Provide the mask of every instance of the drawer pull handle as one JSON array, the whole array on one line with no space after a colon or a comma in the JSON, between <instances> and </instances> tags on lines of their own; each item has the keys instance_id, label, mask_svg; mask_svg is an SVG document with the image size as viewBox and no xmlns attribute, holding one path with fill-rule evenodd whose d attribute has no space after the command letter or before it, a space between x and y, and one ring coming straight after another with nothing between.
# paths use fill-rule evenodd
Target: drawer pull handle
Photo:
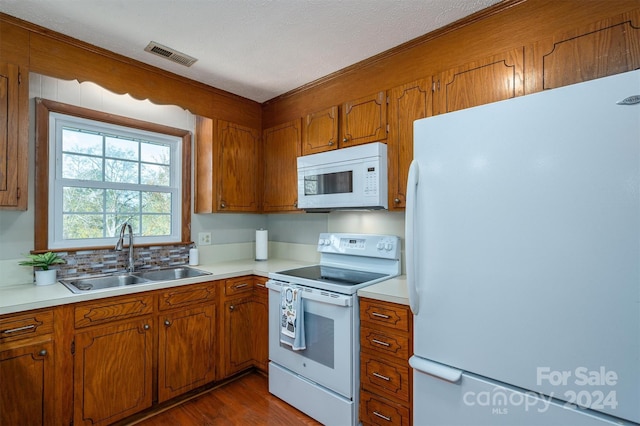
<instances>
[{"instance_id":1,"label":"drawer pull handle","mask_svg":"<svg viewBox=\"0 0 640 426\"><path fill-rule=\"evenodd\" d=\"M257 283L256 286L260 287L265 288L265 285L260 283Z\"/></svg>"},{"instance_id":2,"label":"drawer pull handle","mask_svg":"<svg viewBox=\"0 0 640 426\"><path fill-rule=\"evenodd\" d=\"M390 422L391 422L391 418L383 415L384 414L381 414L376 411L374 411L373 414L378 417Z\"/></svg>"},{"instance_id":3,"label":"drawer pull handle","mask_svg":"<svg viewBox=\"0 0 640 426\"><path fill-rule=\"evenodd\" d=\"M377 318L389 319L390 317L389 315L381 314L373 311L372 316L379 317Z\"/></svg>"},{"instance_id":4,"label":"drawer pull handle","mask_svg":"<svg viewBox=\"0 0 640 426\"><path fill-rule=\"evenodd\" d=\"M391 379L388 377L380 374L376 372L373 372L372 375L378 378L382 379L386 381L390 381Z\"/></svg>"},{"instance_id":5,"label":"drawer pull handle","mask_svg":"<svg viewBox=\"0 0 640 426\"><path fill-rule=\"evenodd\" d=\"M12 329L8 329L3 331L3 334L9 334L22 331L33 329L36 327L34 326L36 325L33 324L29 325Z\"/></svg>"},{"instance_id":6,"label":"drawer pull handle","mask_svg":"<svg viewBox=\"0 0 640 426\"><path fill-rule=\"evenodd\" d=\"M389 343L381 341L376 339L372 339L372 342L382 346L389 347L390 345Z\"/></svg>"},{"instance_id":7,"label":"drawer pull handle","mask_svg":"<svg viewBox=\"0 0 640 426\"><path fill-rule=\"evenodd\" d=\"M238 289L243 288L248 286L248 284L246 283L241 283L243 284L238 284L233 286L234 289Z\"/></svg>"}]
</instances>

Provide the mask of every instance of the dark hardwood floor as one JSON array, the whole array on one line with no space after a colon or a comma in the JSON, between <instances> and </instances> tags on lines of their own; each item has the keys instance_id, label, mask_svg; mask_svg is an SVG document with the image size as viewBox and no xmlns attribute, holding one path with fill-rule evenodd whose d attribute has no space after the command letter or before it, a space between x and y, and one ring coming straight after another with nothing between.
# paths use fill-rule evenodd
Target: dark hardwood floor
<instances>
[{"instance_id":1,"label":"dark hardwood floor","mask_svg":"<svg viewBox=\"0 0 640 426\"><path fill-rule=\"evenodd\" d=\"M252 372L234 381L209 391L170 409L132 424L139 426L191 426L226 425L319 425L321 424L272 395L268 391L268 377L256 372Z\"/></svg>"}]
</instances>

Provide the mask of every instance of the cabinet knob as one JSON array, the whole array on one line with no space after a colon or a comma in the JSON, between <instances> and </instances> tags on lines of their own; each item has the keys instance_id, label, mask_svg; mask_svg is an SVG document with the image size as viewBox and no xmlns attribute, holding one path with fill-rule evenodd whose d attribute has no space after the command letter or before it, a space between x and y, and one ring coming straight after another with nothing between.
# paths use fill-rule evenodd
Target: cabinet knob
<instances>
[{"instance_id":1,"label":"cabinet knob","mask_svg":"<svg viewBox=\"0 0 640 426\"><path fill-rule=\"evenodd\" d=\"M333 146L334 145L334 141L333 140L329 140L328 144L329 146Z\"/></svg>"},{"instance_id":2,"label":"cabinet knob","mask_svg":"<svg viewBox=\"0 0 640 426\"><path fill-rule=\"evenodd\" d=\"M229 308L230 311L234 311L235 307L234 305L230 305Z\"/></svg>"},{"instance_id":3,"label":"cabinet knob","mask_svg":"<svg viewBox=\"0 0 640 426\"><path fill-rule=\"evenodd\" d=\"M398 204L400 203L400 199L399 198L395 198L394 201L394 203Z\"/></svg>"},{"instance_id":4,"label":"cabinet knob","mask_svg":"<svg viewBox=\"0 0 640 426\"><path fill-rule=\"evenodd\" d=\"M296 208L298 207L298 203L296 200L293 205L295 209Z\"/></svg>"},{"instance_id":5,"label":"cabinet knob","mask_svg":"<svg viewBox=\"0 0 640 426\"><path fill-rule=\"evenodd\" d=\"M164 322L165 326L169 327L171 324L172 323L168 320L165 320Z\"/></svg>"},{"instance_id":6,"label":"cabinet knob","mask_svg":"<svg viewBox=\"0 0 640 426\"><path fill-rule=\"evenodd\" d=\"M39 353L40 356L45 356L47 355L47 351L46 349L42 349Z\"/></svg>"},{"instance_id":7,"label":"cabinet knob","mask_svg":"<svg viewBox=\"0 0 640 426\"><path fill-rule=\"evenodd\" d=\"M144 330L148 330L150 329L150 325L148 324L146 324L143 326Z\"/></svg>"},{"instance_id":8,"label":"cabinet knob","mask_svg":"<svg viewBox=\"0 0 640 426\"><path fill-rule=\"evenodd\" d=\"M350 140L346 137L344 138L343 139L344 144L345 143L349 141Z\"/></svg>"},{"instance_id":9,"label":"cabinet knob","mask_svg":"<svg viewBox=\"0 0 640 426\"><path fill-rule=\"evenodd\" d=\"M224 209L225 207L226 209L226 204L227 203L223 202L220 204L220 208Z\"/></svg>"}]
</instances>

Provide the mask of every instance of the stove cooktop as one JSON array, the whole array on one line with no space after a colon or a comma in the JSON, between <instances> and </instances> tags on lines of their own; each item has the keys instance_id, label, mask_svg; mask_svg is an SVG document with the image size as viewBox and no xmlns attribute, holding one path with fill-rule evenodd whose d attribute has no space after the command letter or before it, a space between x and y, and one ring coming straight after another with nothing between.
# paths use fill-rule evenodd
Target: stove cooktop
<instances>
[{"instance_id":1,"label":"stove cooktop","mask_svg":"<svg viewBox=\"0 0 640 426\"><path fill-rule=\"evenodd\" d=\"M356 271L347 269L318 265L311 266L282 271L278 272L279 275L295 278L301 278L344 286L351 286L365 283L386 277L389 275L374 272Z\"/></svg>"},{"instance_id":2,"label":"stove cooktop","mask_svg":"<svg viewBox=\"0 0 640 426\"><path fill-rule=\"evenodd\" d=\"M344 294L355 294L358 289L365 287L398 275L400 271L400 263L399 240L398 236L367 234L329 233L320 233L317 250L320 254L320 263L316 265L269 273L269 278L282 282Z\"/></svg>"}]
</instances>

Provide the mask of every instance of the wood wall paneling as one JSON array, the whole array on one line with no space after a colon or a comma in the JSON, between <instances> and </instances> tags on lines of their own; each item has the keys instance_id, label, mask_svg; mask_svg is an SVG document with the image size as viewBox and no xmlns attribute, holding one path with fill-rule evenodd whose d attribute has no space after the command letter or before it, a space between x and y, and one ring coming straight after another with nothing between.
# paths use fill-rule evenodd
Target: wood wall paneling
<instances>
[{"instance_id":1,"label":"wood wall paneling","mask_svg":"<svg viewBox=\"0 0 640 426\"><path fill-rule=\"evenodd\" d=\"M30 66L31 71L41 74L65 80L91 81L115 93L128 93L136 99L148 99L157 104L177 105L187 109L194 114L224 119L255 128L261 128L261 109L258 103L242 97L177 75L44 28L0 13L0 59Z\"/></svg>"},{"instance_id":2,"label":"wood wall paneling","mask_svg":"<svg viewBox=\"0 0 640 426\"><path fill-rule=\"evenodd\" d=\"M263 124L267 127L298 117L303 117L328 105L339 104L379 90L387 89L418 79L436 75L446 70L502 52L526 46L555 34L561 34L573 29L591 25L595 22L638 9L638 0L585 1L577 0L556 1L552 0L507 0L452 25L425 35L375 57L366 60L269 101L263 104ZM527 62L525 66L525 75L529 78L531 68L534 64Z\"/></svg>"}]
</instances>

